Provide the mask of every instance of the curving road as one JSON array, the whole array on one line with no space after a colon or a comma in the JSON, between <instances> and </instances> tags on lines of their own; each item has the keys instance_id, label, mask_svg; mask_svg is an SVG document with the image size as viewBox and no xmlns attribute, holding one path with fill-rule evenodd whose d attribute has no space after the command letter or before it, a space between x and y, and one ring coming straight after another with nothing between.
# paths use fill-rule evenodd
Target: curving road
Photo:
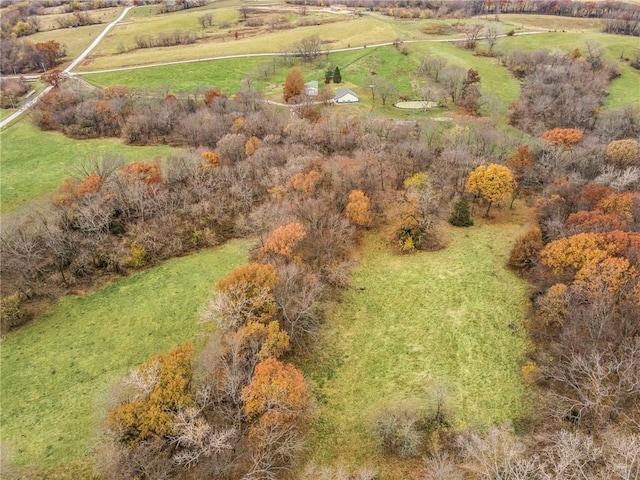
<instances>
[{"instance_id":1,"label":"curving road","mask_svg":"<svg viewBox=\"0 0 640 480\"><path fill-rule=\"evenodd\" d=\"M68 66L62 71L65 73L72 76L72 69L82 62L89 54L104 38L115 25L122 20L133 7L126 7L119 17L105 27L105 28L87 48ZM11 123L26 111L38 102L41 97L50 91L54 87L50 86L25 103L15 112L0 122L0 130Z\"/></svg>"}]
</instances>

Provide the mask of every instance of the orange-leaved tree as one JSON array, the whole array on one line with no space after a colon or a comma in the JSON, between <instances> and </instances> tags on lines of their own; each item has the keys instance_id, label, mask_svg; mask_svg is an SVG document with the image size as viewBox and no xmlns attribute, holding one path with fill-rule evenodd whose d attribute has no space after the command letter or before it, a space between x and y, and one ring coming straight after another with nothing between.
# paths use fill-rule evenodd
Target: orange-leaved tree
<instances>
[{"instance_id":1,"label":"orange-leaved tree","mask_svg":"<svg viewBox=\"0 0 640 480\"><path fill-rule=\"evenodd\" d=\"M515 154L510 157L507 162L507 165L512 172L516 184L510 206L512 209L514 201L520 192L520 187L524 179L527 172L532 168L534 160L534 154L527 145L522 145Z\"/></svg>"},{"instance_id":2,"label":"orange-leaved tree","mask_svg":"<svg viewBox=\"0 0 640 480\"><path fill-rule=\"evenodd\" d=\"M247 141L245 145L245 154L249 157L253 155L258 148L260 144L260 139L254 136L252 136Z\"/></svg>"},{"instance_id":3,"label":"orange-leaved tree","mask_svg":"<svg viewBox=\"0 0 640 480\"><path fill-rule=\"evenodd\" d=\"M254 321L267 323L274 319L277 313L277 306L273 294L273 290L277 283L278 277L274 267L268 264L252 263L248 265L236 268L216 285L217 296L213 302L211 312L216 315L216 319L223 328L230 329L235 329Z\"/></svg>"},{"instance_id":4,"label":"orange-leaved tree","mask_svg":"<svg viewBox=\"0 0 640 480\"><path fill-rule=\"evenodd\" d=\"M616 230L625 230L628 225L627 220L623 217L614 213L604 213L601 209L575 212L570 214L565 222L565 226L570 229L572 233L589 232L599 233Z\"/></svg>"},{"instance_id":5,"label":"orange-leaved tree","mask_svg":"<svg viewBox=\"0 0 640 480\"><path fill-rule=\"evenodd\" d=\"M484 216L488 216L492 205L500 203L513 193L515 186L515 181L512 172L508 167L497 164L491 164L487 166L483 165L476 168L468 177L465 187L466 191L473 194L487 204L487 209Z\"/></svg>"},{"instance_id":6,"label":"orange-leaved tree","mask_svg":"<svg viewBox=\"0 0 640 480\"><path fill-rule=\"evenodd\" d=\"M282 425L294 422L304 414L310 399L310 393L302 374L291 364L285 364L274 358L268 358L257 365L251 383L243 389L242 398L244 402L244 413L250 420L256 420L263 425Z\"/></svg>"},{"instance_id":7,"label":"orange-leaved tree","mask_svg":"<svg viewBox=\"0 0 640 480\"><path fill-rule=\"evenodd\" d=\"M289 100L300 95L304 93L305 89L304 80L301 71L297 68L293 68L286 77L284 86L283 91L283 95L285 102L289 102Z\"/></svg>"},{"instance_id":8,"label":"orange-leaved tree","mask_svg":"<svg viewBox=\"0 0 640 480\"><path fill-rule=\"evenodd\" d=\"M292 176L285 185L287 189L302 193L304 197L308 198L314 195L322 179L321 173L315 170L310 170L307 174L300 172Z\"/></svg>"},{"instance_id":9,"label":"orange-leaved tree","mask_svg":"<svg viewBox=\"0 0 640 480\"><path fill-rule=\"evenodd\" d=\"M201 155L201 160L200 169L201 171L212 168L218 167L220 163L220 157L215 152L209 151L204 151Z\"/></svg>"},{"instance_id":10,"label":"orange-leaved tree","mask_svg":"<svg viewBox=\"0 0 640 480\"><path fill-rule=\"evenodd\" d=\"M205 94L205 102L208 106L212 106L216 98L225 99L227 98L219 89L215 88L210 90Z\"/></svg>"},{"instance_id":11,"label":"orange-leaved tree","mask_svg":"<svg viewBox=\"0 0 640 480\"><path fill-rule=\"evenodd\" d=\"M127 182L134 182L138 181L149 185L162 183L162 173L160 163L160 158L156 156L149 164L141 161L132 163L126 166L120 170L120 178Z\"/></svg>"},{"instance_id":12,"label":"orange-leaved tree","mask_svg":"<svg viewBox=\"0 0 640 480\"><path fill-rule=\"evenodd\" d=\"M569 128L554 128L546 131L542 134L541 138L548 143L562 147L565 150L570 150L583 139L583 134L580 130Z\"/></svg>"},{"instance_id":13,"label":"orange-leaved tree","mask_svg":"<svg viewBox=\"0 0 640 480\"><path fill-rule=\"evenodd\" d=\"M127 397L113 410L107 415L106 424L120 442L131 444L137 444L145 440L167 436L174 433L174 421L178 412L193 405L194 399L190 386L192 375L191 362L194 348L188 344L173 348L169 353L156 355L134 371L127 382L130 388L127 392Z\"/></svg>"},{"instance_id":14,"label":"orange-leaved tree","mask_svg":"<svg viewBox=\"0 0 640 480\"><path fill-rule=\"evenodd\" d=\"M369 198L360 190L354 190L349 193L348 202L345 208L345 215L354 225L362 227L369 227L372 223L371 204Z\"/></svg>"},{"instance_id":15,"label":"orange-leaved tree","mask_svg":"<svg viewBox=\"0 0 640 480\"><path fill-rule=\"evenodd\" d=\"M293 222L281 226L275 229L265 243L258 253L258 258L261 260L268 257L275 260L279 257L289 260L293 259L296 246L306 237L306 232L302 224L298 222Z\"/></svg>"}]
</instances>

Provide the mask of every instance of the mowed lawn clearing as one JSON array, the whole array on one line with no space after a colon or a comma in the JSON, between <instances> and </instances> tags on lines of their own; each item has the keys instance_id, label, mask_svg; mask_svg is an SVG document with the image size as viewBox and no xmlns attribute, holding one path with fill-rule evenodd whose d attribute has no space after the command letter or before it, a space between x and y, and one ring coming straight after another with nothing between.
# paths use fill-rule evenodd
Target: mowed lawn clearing
<instances>
[{"instance_id":1,"label":"mowed lawn clearing","mask_svg":"<svg viewBox=\"0 0 640 480\"><path fill-rule=\"evenodd\" d=\"M4 214L16 208L29 200L38 198L57 189L66 178L72 175L79 162L91 155L118 154L124 155L129 161L148 160L157 155L166 156L176 150L166 145L146 147L124 145L119 139L93 139L77 141L69 138L58 132L42 131L35 127L27 117L0 132L0 212Z\"/></svg>"},{"instance_id":2,"label":"mowed lawn clearing","mask_svg":"<svg viewBox=\"0 0 640 480\"><path fill-rule=\"evenodd\" d=\"M376 235L366 236L359 255L359 265L353 276L351 287L329 315L320 344L310 359L306 373L312 380L319 405L317 421L313 425L308 449L309 461L321 465L343 465L349 468L372 465L382 469L382 478L400 480L407 477L389 469L369 432L372 417L380 408L401 401L408 401L419 406L427 406L440 386L444 387L454 427L484 427L527 417L526 389L520 378L520 364L526 345L523 332L514 336L509 327L510 322L520 327L527 307L526 284L504 267L510 248L521 227L519 223L491 225L478 221L476 226L466 229L450 229L450 245L442 251L403 256L392 253L384 239Z\"/></svg>"},{"instance_id":3,"label":"mowed lawn clearing","mask_svg":"<svg viewBox=\"0 0 640 480\"><path fill-rule=\"evenodd\" d=\"M186 342L198 342L205 329L198 319L198 311L212 295L215 284L234 268L247 262L247 242L233 241L223 246L178 259L171 260L157 267L130 277L84 297L67 297L52 308L49 314L7 335L2 341L1 369L2 375L0 428L2 444L12 448L17 463L21 465L36 465L41 467L81 460L94 442L110 384L154 354Z\"/></svg>"}]
</instances>

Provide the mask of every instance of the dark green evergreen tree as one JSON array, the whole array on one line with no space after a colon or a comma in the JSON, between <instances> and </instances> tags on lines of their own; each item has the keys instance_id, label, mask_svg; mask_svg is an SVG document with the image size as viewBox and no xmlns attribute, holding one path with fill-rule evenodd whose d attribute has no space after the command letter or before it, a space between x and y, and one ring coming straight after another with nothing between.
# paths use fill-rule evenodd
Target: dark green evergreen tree
<instances>
[{"instance_id":1,"label":"dark green evergreen tree","mask_svg":"<svg viewBox=\"0 0 640 480\"><path fill-rule=\"evenodd\" d=\"M336 66L334 71L333 74L333 82L336 83L341 83L342 78L341 75L339 67Z\"/></svg>"},{"instance_id":2,"label":"dark green evergreen tree","mask_svg":"<svg viewBox=\"0 0 640 480\"><path fill-rule=\"evenodd\" d=\"M449 223L455 226L466 227L473 225L473 221L471 218L469 202L464 195L459 200L455 202L452 213L449 219Z\"/></svg>"},{"instance_id":3,"label":"dark green evergreen tree","mask_svg":"<svg viewBox=\"0 0 640 480\"><path fill-rule=\"evenodd\" d=\"M325 72L325 84L330 84L333 78L334 72L333 68L330 66L328 66L326 71Z\"/></svg>"}]
</instances>

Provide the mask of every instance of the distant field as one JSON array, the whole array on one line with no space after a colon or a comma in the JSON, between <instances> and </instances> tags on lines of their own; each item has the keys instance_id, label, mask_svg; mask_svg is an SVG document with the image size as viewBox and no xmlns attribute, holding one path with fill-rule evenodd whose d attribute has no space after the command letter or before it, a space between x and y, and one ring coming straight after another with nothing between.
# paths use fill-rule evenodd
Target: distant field
<instances>
[{"instance_id":1,"label":"distant field","mask_svg":"<svg viewBox=\"0 0 640 480\"><path fill-rule=\"evenodd\" d=\"M28 37L29 41L34 43L54 40L65 46L67 55L62 64L57 68L63 68L84 51L106 26L98 24L84 27L62 29L39 32Z\"/></svg>"},{"instance_id":2,"label":"distant field","mask_svg":"<svg viewBox=\"0 0 640 480\"><path fill-rule=\"evenodd\" d=\"M387 22L370 17L365 17L324 25L320 27L311 26L266 33L252 37L248 36L222 42L199 42L195 44L152 49L144 49L114 56L112 50L106 50L106 46L99 47L93 56L82 64L81 70L96 70L134 65L239 54L277 52L304 37L317 34L329 42L328 46L332 49L390 41L396 39L396 33ZM118 33L116 28L113 35Z\"/></svg>"},{"instance_id":3,"label":"distant field","mask_svg":"<svg viewBox=\"0 0 640 480\"><path fill-rule=\"evenodd\" d=\"M90 155L100 155L106 153L124 154L130 161L136 161L149 159L156 155L167 156L174 150L169 146L135 147L125 145L118 139L96 139L79 141L68 138L57 132L44 132L35 127L28 117L5 129L0 134L0 169L2 173L0 177L0 213L6 213L29 200L37 198L53 191L70 175L78 161Z\"/></svg>"},{"instance_id":4,"label":"distant field","mask_svg":"<svg viewBox=\"0 0 640 480\"><path fill-rule=\"evenodd\" d=\"M109 23L117 18L122 9L121 7L115 7L111 8L108 8L96 10L88 11L88 15L95 21L97 21L103 24ZM37 17L40 22L40 30L45 31L59 29L60 27L58 23L59 19L64 20L64 19L73 15L72 13L63 13L59 14L41 15Z\"/></svg>"},{"instance_id":5,"label":"distant field","mask_svg":"<svg viewBox=\"0 0 640 480\"><path fill-rule=\"evenodd\" d=\"M49 314L10 334L2 340L1 372L2 377L0 429L3 445L12 446L17 464L45 466L77 461L84 457L94 442L99 419L103 412L109 385L154 354L188 341L198 343L204 330L198 319L198 311L212 294L214 285L232 269L246 262L248 243L233 241L221 247L166 262L160 266L138 274L84 297L66 297L51 309Z\"/></svg>"},{"instance_id":6,"label":"distant field","mask_svg":"<svg viewBox=\"0 0 640 480\"><path fill-rule=\"evenodd\" d=\"M599 32L602 27L602 19L596 19L576 18L548 15L503 14L502 14L499 17L501 23L505 24L505 28L511 26L517 29L548 30L552 30L572 32Z\"/></svg>"},{"instance_id":7,"label":"distant field","mask_svg":"<svg viewBox=\"0 0 640 480\"><path fill-rule=\"evenodd\" d=\"M136 90L147 90L151 91L167 87L173 93L193 93L197 87L216 87L228 94L235 94L239 89L241 80L263 63L271 63L274 59L267 57L253 57L251 58L228 59L144 68L107 73L82 75L83 78L99 86L118 85L125 85Z\"/></svg>"},{"instance_id":8,"label":"distant field","mask_svg":"<svg viewBox=\"0 0 640 480\"><path fill-rule=\"evenodd\" d=\"M521 335L514 336L507 325L512 322L520 326L527 307L526 284L505 268L509 248L521 227L517 224L489 225L479 221L477 226L467 229L450 229L450 244L445 250L401 257L390 252L384 238L375 235L367 236L358 256L359 265L353 276L350 288L328 316L320 344L309 359L306 372L313 382L319 410L310 435L308 450L309 461L321 465L344 465L350 468L373 465L383 469L381 478L403 480L409 477L392 469L376 449L369 432L372 415L383 406L406 400L426 407L438 385L443 385L448 393L448 402L456 427L485 427L528 415L526 389L520 379L519 366L527 344Z\"/></svg>"}]
</instances>

